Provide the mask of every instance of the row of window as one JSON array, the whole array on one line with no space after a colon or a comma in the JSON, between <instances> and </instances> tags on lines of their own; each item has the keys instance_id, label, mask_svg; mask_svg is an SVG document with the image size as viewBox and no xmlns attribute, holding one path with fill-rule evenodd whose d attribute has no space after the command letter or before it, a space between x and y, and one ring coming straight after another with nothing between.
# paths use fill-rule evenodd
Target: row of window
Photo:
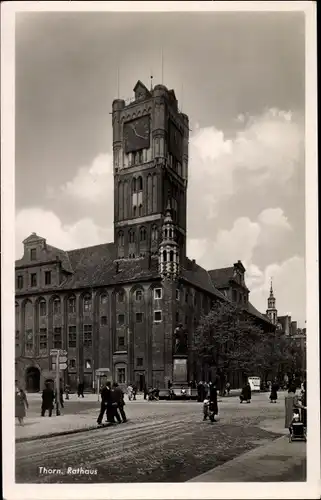
<instances>
[{"instance_id":1,"label":"row of window","mask_svg":"<svg viewBox=\"0 0 321 500\"><path fill-rule=\"evenodd\" d=\"M85 295L83 299L83 308L84 312L90 312L92 309L92 299L90 295ZM61 301L58 297L53 300L53 314L57 315L61 314ZM76 298L71 296L68 300L68 313L76 313ZM47 312L47 303L44 299L39 301L39 316L46 316ZM162 299L162 288L154 288L154 300ZM143 290L139 289L135 291L135 300L138 302L143 299ZM124 302L125 297L125 293L121 290L117 295L117 299L120 303ZM102 306L107 303L108 299L107 295L100 295L100 302ZM20 307L16 302L16 308Z\"/></svg>"},{"instance_id":2,"label":"row of window","mask_svg":"<svg viewBox=\"0 0 321 500\"><path fill-rule=\"evenodd\" d=\"M38 286L37 273L29 273L31 274L27 277L29 278L29 283L30 287L36 287ZM45 286L51 285L52 283L52 275L51 271L45 271ZM22 289L24 288L24 276L22 275L18 275L17 278L17 289L21 290Z\"/></svg>"},{"instance_id":3,"label":"row of window","mask_svg":"<svg viewBox=\"0 0 321 500\"><path fill-rule=\"evenodd\" d=\"M146 228L142 227L139 231L139 241L142 242L146 242L147 240L147 232ZM153 242L157 242L158 240L158 230L156 226L152 226L151 237L151 241ZM135 230L131 229L130 229L128 233L128 239L129 243L135 243L136 241L136 234ZM124 231L119 231L118 236L118 245L119 247L123 247L125 243Z\"/></svg>"}]
</instances>

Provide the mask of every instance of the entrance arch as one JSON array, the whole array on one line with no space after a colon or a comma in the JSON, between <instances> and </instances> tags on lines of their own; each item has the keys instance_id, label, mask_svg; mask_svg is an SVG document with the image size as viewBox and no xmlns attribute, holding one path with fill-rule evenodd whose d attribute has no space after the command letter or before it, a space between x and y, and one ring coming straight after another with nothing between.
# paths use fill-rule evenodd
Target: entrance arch
<instances>
[{"instance_id":1,"label":"entrance arch","mask_svg":"<svg viewBox=\"0 0 321 500\"><path fill-rule=\"evenodd\" d=\"M26 391L29 392L39 392L40 390L40 370L36 367L30 367L26 369Z\"/></svg>"}]
</instances>

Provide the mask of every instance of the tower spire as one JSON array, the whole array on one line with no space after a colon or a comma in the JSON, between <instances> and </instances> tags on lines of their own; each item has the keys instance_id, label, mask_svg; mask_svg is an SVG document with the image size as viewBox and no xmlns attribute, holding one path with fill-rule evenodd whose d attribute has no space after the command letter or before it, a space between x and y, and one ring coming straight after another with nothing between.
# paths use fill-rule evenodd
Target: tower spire
<instances>
[{"instance_id":1,"label":"tower spire","mask_svg":"<svg viewBox=\"0 0 321 500\"><path fill-rule=\"evenodd\" d=\"M162 239L159 248L159 271L163 279L173 280L173 281L177 279L179 272L179 247L175 239L175 229L173 221L171 214L171 209L170 198L168 201L164 221L162 228Z\"/></svg>"},{"instance_id":2,"label":"tower spire","mask_svg":"<svg viewBox=\"0 0 321 500\"><path fill-rule=\"evenodd\" d=\"M268 298L268 307L266 313L267 316L271 322L274 326L277 322L277 316L276 301L274 296L272 278L271 276L270 281L270 294Z\"/></svg>"}]
</instances>

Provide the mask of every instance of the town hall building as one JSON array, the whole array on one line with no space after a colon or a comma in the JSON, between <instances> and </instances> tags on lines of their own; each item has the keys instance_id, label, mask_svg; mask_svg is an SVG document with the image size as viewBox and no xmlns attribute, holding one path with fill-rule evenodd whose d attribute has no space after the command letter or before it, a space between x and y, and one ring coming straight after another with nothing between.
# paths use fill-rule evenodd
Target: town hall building
<instances>
[{"instance_id":1,"label":"town hall building","mask_svg":"<svg viewBox=\"0 0 321 500\"><path fill-rule=\"evenodd\" d=\"M45 380L54 379L54 368L50 353L50 349L65 349L68 354L68 367L63 374L64 382L75 388L80 380L88 390L95 384L97 370L109 372L111 378L121 384L136 383L140 390L144 385L166 387L169 382L206 378L206 373L197 373L192 350L193 336L201 316L215 306L216 301L230 301L242 306L266 329L274 328L270 319L257 311L249 302L249 292L244 281L245 269L239 260L233 267L208 272L186 256L187 208L189 121L187 115L180 112L174 91L160 84L149 90L139 80L134 89L135 98L128 104L122 99L114 100L112 108L114 197L114 242L68 251L51 246L43 237L34 233L25 239L23 257L15 262L16 295L15 302L16 332L16 377L29 391L42 389ZM186 341L185 348L178 349L182 334Z\"/></svg>"}]
</instances>

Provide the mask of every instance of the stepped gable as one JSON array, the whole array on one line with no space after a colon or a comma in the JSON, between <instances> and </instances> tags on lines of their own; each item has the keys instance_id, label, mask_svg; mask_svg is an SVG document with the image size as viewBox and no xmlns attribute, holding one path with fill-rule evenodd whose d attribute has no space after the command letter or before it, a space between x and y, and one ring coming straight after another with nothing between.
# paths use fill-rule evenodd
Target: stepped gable
<instances>
[{"instance_id":1,"label":"stepped gable","mask_svg":"<svg viewBox=\"0 0 321 500\"><path fill-rule=\"evenodd\" d=\"M182 278L199 288L210 293L223 300L227 302L227 299L214 285L211 279L209 272L197 264L196 262L186 258L184 265L181 270L181 274Z\"/></svg>"},{"instance_id":2,"label":"stepped gable","mask_svg":"<svg viewBox=\"0 0 321 500\"><path fill-rule=\"evenodd\" d=\"M41 249L40 247L37 259L37 263L43 263L57 261L61 262L62 269L68 273L72 273L73 271L72 266L69 259L68 252L53 246L47 244L45 239L39 236L35 233L33 233L23 241L23 245L37 244L41 244ZM31 263L28 254L25 253L22 258L15 261L15 268L23 267Z\"/></svg>"}]
</instances>

